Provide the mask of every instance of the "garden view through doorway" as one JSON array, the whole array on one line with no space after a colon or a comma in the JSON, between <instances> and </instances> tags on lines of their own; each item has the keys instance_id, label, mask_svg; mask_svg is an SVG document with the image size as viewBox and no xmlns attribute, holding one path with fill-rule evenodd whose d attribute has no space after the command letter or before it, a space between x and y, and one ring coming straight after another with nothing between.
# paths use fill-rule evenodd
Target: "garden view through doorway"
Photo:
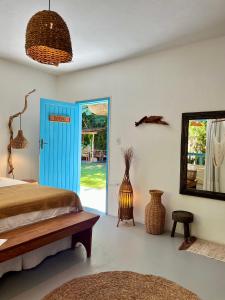
<instances>
[{"instance_id":1,"label":"garden view through doorway","mask_svg":"<svg viewBox=\"0 0 225 300\"><path fill-rule=\"evenodd\" d=\"M108 151L108 130L109 120L108 118L109 114L108 105L109 107L108 99L99 100L81 102L82 124L81 158L80 196L83 206L89 208L105 213L107 209L106 201L107 199L107 177L108 167L107 165L108 161L107 157Z\"/></svg>"}]
</instances>

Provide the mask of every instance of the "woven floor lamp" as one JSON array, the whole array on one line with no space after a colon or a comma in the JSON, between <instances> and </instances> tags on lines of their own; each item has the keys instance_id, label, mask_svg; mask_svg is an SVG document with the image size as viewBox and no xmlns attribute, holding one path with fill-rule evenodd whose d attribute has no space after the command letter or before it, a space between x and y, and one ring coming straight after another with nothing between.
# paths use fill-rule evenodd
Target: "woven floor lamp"
<instances>
[{"instance_id":1,"label":"woven floor lamp","mask_svg":"<svg viewBox=\"0 0 225 300\"><path fill-rule=\"evenodd\" d=\"M34 60L40 63L45 64L57 66L61 63L66 63L71 62L73 56L70 35L68 28L65 22L59 14L55 12L50 10L50 0L49 1L49 10L44 10L37 13L29 20L26 31L26 42L25 44L26 54Z\"/></svg>"},{"instance_id":2,"label":"woven floor lamp","mask_svg":"<svg viewBox=\"0 0 225 300\"><path fill-rule=\"evenodd\" d=\"M118 215L118 219L117 228L119 225L120 221L127 220L132 220L133 222L134 227L135 225L133 211L133 189L130 181L129 174L130 167L133 156L133 152L132 148L130 148L125 151L124 152L125 168L125 172L123 180L119 190L119 202Z\"/></svg>"}]
</instances>

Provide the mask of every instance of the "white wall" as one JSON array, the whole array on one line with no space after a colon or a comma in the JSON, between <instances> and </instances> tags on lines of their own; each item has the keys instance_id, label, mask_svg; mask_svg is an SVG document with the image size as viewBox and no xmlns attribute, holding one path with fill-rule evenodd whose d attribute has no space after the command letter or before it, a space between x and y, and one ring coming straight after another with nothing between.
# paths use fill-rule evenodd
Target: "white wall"
<instances>
[{"instance_id":1,"label":"white wall","mask_svg":"<svg viewBox=\"0 0 225 300\"><path fill-rule=\"evenodd\" d=\"M37 92L30 97L27 110L22 118L22 127L25 136L29 142L28 148L21 150L13 150L13 159L15 170L15 177L20 179L25 178L38 178L38 154L39 150L38 146L39 134L39 97L54 98L55 94L55 77L31 68L25 67L18 64L0 60L0 93L1 97L0 120L0 176L6 176L7 172L7 147L9 139L8 127L7 126L9 116L22 110L24 105L24 95L36 87ZM19 127L19 119L17 118L13 124L15 135Z\"/></svg>"},{"instance_id":2,"label":"white wall","mask_svg":"<svg viewBox=\"0 0 225 300\"><path fill-rule=\"evenodd\" d=\"M167 228L171 227L171 210L182 209L195 213L195 221L193 227L193 234L203 238L225 243L225 202L188 196L179 195L180 150L181 112L220 110L225 110L225 38L220 38L190 45L183 47L101 67L65 75L58 78L57 83L57 98L70 101L98 98L97 97L111 96L110 162L109 187L109 214L117 215L117 201L118 185L121 181L124 170L124 165L121 153L121 147L133 146L135 154L135 159L132 166L132 181L135 193L135 220L144 222L144 209L149 199L148 189L153 188L162 189L165 193L163 199L167 212ZM162 115L170 123L170 127L151 125L141 126L135 129L134 122L146 115Z\"/></svg>"}]
</instances>

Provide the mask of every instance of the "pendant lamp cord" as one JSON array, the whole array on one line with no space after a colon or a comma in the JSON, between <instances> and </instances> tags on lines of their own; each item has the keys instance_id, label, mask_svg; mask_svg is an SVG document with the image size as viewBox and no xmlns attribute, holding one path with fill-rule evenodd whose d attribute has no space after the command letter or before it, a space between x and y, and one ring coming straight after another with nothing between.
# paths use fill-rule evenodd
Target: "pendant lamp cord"
<instances>
[{"instance_id":1,"label":"pendant lamp cord","mask_svg":"<svg viewBox=\"0 0 225 300\"><path fill-rule=\"evenodd\" d=\"M51 6L50 8L51 5L50 0L49 1L49 12L50 10Z\"/></svg>"}]
</instances>

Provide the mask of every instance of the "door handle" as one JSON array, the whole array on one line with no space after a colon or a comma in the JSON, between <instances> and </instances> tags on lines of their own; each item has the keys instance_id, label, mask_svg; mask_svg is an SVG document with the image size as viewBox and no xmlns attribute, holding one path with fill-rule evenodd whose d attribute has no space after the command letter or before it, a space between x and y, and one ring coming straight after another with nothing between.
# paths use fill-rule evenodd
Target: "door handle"
<instances>
[{"instance_id":1,"label":"door handle","mask_svg":"<svg viewBox=\"0 0 225 300\"><path fill-rule=\"evenodd\" d=\"M44 145L48 144L46 141L45 143L43 138L41 138L39 142L39 146L41 150L42 149L44 148Z\"/></svg>"}]
</instances>

